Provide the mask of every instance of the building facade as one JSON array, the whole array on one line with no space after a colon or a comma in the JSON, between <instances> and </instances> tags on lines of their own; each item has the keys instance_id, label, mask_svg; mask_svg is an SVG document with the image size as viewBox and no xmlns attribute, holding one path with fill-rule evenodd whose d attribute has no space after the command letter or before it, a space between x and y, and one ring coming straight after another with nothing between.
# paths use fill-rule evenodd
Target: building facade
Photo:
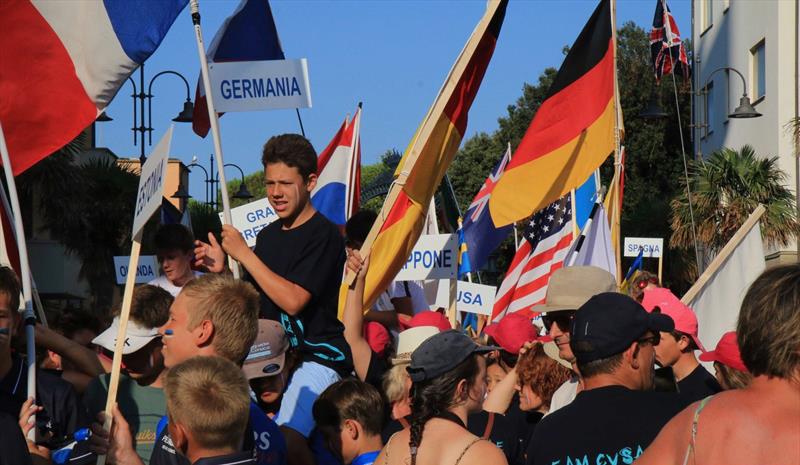
<instances>
[{"instance_id":1,"label":"building facade","mask_svg":"<svg viewBox=\"0 0 800 465\"><path fill-rule=\"evenodd\" d=\"M796 143L788 129L788 124L797 117L800 104L800 34L800 0L692 0L692 26L694 88L701 91L695 94L693 109L695 158L704 157L718 149L727 147L737 150L746 144L753 146L757 154L764 157L778 157L778 167L787 174L785 185L797 196L800 191L800 160L797 156ZM749 96L754 107L763 117L748 119L727 118L739 104L744 90ZM796 241L778 250L767 250L767 260L785 262L798 260L798 245ZM734 72L722 68L733 68L741 73L745 81L744 89L741 77Z\"/></svg>"}]
</instances>

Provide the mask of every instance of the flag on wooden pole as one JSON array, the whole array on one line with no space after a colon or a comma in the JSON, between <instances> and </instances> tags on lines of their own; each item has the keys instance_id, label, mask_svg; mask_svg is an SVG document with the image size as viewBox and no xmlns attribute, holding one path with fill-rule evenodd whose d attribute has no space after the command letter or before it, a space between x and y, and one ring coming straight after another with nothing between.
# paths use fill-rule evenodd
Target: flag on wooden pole
<instances>
[{"instance_id":1,"label":"flag on wooden pole","mask_svg":"<svg viewBox=\"0 0 800 465\"><path fill-rule=\"evenodd\" d=\"M455 155L466 130L469 109L476 95L494 51L506 10L507 0L491 0L484 15L473 32L450 72L440 92L405 152L397 168L395 180L390 189L379 216L362 247L362 255L370 254L371 262L367 276L363 307L368 308L386 288L406 261L421 233L431 198ZM349 273L344 286L355 278Z\"/></svg>"}]
</instances>

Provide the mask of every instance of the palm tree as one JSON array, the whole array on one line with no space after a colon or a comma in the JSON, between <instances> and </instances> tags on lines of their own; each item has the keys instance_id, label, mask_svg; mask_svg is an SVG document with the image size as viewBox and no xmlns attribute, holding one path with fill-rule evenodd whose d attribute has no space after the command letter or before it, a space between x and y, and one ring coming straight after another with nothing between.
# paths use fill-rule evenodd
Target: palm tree
<instances>
[{"instance_id":1,"label":"palm tree","mask_svg":"<svg viewBox=\"0 0 800 465\"><path fill-rule=\"evenodd\" d=\"M759 204L765 205L766 211L761 220L762 236L768 247L784 246L800 232L800 227L793 193L783 185L786 174L777 167L777 157L765 159L757 157L753 148L747 144L738 151L726 148L714 152L707 160L691 163L692 198L697 239L709 252L715 253L725 245ZM672 202L672 233L670 241L671 246L687 249L693 247L694 242L691 230L690 214L684 181L682 191Z\"/></svg>"}]
</instances>

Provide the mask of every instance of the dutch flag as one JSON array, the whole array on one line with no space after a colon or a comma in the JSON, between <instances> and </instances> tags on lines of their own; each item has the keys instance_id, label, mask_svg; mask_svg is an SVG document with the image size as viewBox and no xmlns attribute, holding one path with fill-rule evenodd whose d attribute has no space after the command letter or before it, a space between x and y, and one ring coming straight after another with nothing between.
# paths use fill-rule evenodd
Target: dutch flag
<instances>
[{"instance_id":1,"label":"dutch flag","mask_svg":"<svg viewBox=\"0 0 800 465\"><path fill-rule=\"evenodd\" d=\"M120 0L86 1L1 0L0 8L0 113L14 172L18 174L65 145L93 122L112 100L123 83L157 48L188 0Z\"/></svg>"},{"instance_id":2,"label":"dutch flag","mask_svg":"<svg viewBox=\"0 0 800 465\"><path fill-rule=\"evenodd\" d=\"M346 119L328 146L320 153L318 161L318 177L317 184L311 195L312 205L327 218L336 225L343 226L352 214L358 210L360 197L360 133L361 103L350 123Z\"/></svg>"}]
</instances>

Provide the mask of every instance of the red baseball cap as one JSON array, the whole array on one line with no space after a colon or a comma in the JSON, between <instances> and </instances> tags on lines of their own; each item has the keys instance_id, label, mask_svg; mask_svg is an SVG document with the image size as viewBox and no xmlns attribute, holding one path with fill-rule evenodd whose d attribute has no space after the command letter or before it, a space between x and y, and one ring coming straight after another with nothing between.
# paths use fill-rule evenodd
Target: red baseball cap
<instances>
[{"instance_id":1,"label":"red baseball cap","mask_svg":"<svg viewBox=\"0 0 800 465\"><path fill-rule=\"evenodd\" d=\"M675 330L682 333L688 334L702 353L706 351L698 337L698 320L693 310L682 302L667 288L645 289L642 305L648 312L652 312L657 306L661 313L670 316L674 322Z\"/></svg>"},{"instance_id":2,"label":"red baseball cap","mask_svg":"<svg viewBox=\"0 0 800 465\"><path fill-rule=\"evenodd\" d=\"M749 371L744 364L741 358L740 351L738 346L736 332L732 331L724 334L717 344L715 350L707 352L703 352L699 357L700 360L708 362L718 362L725 365L740 371L747 372Z\"/></svg>"},{"instance_id":3,"label":"red baseball cap","mask_svg":"<svg viewBox=\"0 0 800 465\"><path fill-rule=\"evenodd\" d=\"M402 319L398 319L398 325L401 330L424 326L432 326L436 327L441 331L446 331L452 329L452 327L449 321L442 313L428 310L418 313L409 320L405 321Z\"/></svg>"},{"instance_id":4,"label":"red baseball cap","mask_svg":"<svg viewBox=\"0 0 800 465\"><path fill-rule=\"evenodd\" d=\"M508 352L513 354L517 354L524 343L537 340L537 334L536 329L529 318L518 312L509 314L504 317L497 323L487 326L483 332L492 337L498 345Z\"/></svg>"},{"instance_id":5,"label":"red baseball cap","mask_svg":"<svg viewBox=\"0 0 800 465\"><path fill-rule=\"evenodd\" d=\"M373 352L374 352L380 356L383 356L386 349L390 343L391 339L389 332L384 326L379 323L372 321L365 324L363 329L364 333L364 336Z\"/></svg>"}]
</instances>

